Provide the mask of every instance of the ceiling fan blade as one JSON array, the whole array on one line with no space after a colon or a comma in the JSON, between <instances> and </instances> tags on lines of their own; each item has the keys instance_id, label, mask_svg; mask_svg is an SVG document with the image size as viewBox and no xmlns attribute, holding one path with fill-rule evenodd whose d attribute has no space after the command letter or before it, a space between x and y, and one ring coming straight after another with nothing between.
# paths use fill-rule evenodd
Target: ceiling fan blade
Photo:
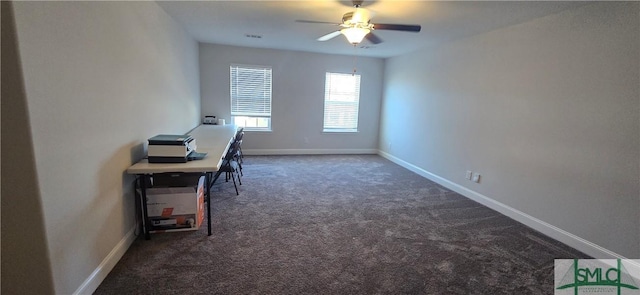
<instances>
[{"instance_id":1,"label":"ceiling fan blade","mask_svg":"<svg viewBox=\"0 0 640 295\"><path fill-rule=\"evenodd\" d=\"M384 42L379 37L375 35L371 32L366 35L365 36L366 39L373 44L378 44Z\"/></svg>"},{"instance_id":2,"label":"ceiling fan blade","mask_svg":"<svg viewBox=\"0 0 640 295\"><path fill-rule=\"evenodd\" d=\"M394 30L399 31L416 32L420 32L422 26L418 25L414 25L394 24L374 24L374 29L377 30Z\"/></svg>"},{"instance_id":3,"label":"ceiling fan blade","mask_svg":"<svg viewBox=\"0 0 640 295\"><path fill-rule=\"evenodd\" d=\"M327 24L340 25L340 24L333 22L318 21L308 20L295 20L296 22L303 23L312 23L323 24Z\"/></svg>"},{"instance_id":4,"label":"ceiling fan blade","mask_svg":"<svg viewBox=\"0 0 640 295\"><path fill-rule=\"evenodd\" d=\"M334 38L340 35L341 33L340 31L337 31L330 33L320 37L316 40L321 41L326 41Z\"/></svg>"}]
</instances>

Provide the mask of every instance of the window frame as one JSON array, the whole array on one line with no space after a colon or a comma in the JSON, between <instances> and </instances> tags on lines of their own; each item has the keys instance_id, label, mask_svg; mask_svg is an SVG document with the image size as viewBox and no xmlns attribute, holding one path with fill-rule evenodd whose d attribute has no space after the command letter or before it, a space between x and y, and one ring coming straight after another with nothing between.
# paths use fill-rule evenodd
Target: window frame
<instances>
[{"instance_id":1,"label":"window frame","mask_svg":"<svg viewBox=\"0 0 640 295\"><path fill-rule=\"evenodd\" d=\"M325 92L323 110L323 132L328 133L358 133L359 118L361 75L352 73L325 72ZM336 105L342 104L342 108L349 104L356 105L351 107L351 113L346 114L347 118L350 116L354 118L345 119L351 123L350 126L338 126L336 122L328 122L328 118L333 113L334 117L338 112L335 110L330 110L332 113L328 113L328 105L332 102ZM344 91L336 91L335 87L331 87L332 82L341 77L355 77L355 84L352 90ZM354 93L350 100L343 100L335 99L341 96L349 95L350 92ZM337 87L343 86L345 85L338 85ZM334 107L338 108L341 106L336 106Z\"/></svg>"},{"instance_id":2,"label":"window frame","mask_svg":"<svg viewBox=\"0 0 640 295\"><path fill-rule=\"evenodd\" d=\"M272 123L273 79L273 71L272 66L238 64L231 64L229 68L230 90L230 99L231 123L243 127L245 131L272 131ZM243 99L245 103L252 99L241 98L241 91L238 79L240 74L239 71L244 71L249 72L253 70L266 72L262 78L267 85L262 85L255 81L251 81L255 85L248 85L255 88L261 98L255 99L252 103L260 105L254 105L238 110L238 108L242 108L241 104ZM247 126L247 120L255 120L254 126ZM256 77L247 77L250 79ZM247 74L244 75L251 75L251 73ZM266 119L266 121L259 122ZM263 126L259 126L261 123Z\"/></svg>"}]
</instances>

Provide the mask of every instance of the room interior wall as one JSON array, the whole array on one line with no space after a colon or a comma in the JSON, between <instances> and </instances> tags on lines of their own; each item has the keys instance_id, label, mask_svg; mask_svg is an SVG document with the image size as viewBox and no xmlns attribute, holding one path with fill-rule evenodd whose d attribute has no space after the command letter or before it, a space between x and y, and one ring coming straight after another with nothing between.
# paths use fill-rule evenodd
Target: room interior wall
<instances>
[{"instance_id":1,"label":"room interior wall","mask_svg":"<svg viewBox=\"0 0 640 295\"><path fill-rule=\"evenodd\" d=\"M229 65L236 64L271 66L273 71L272 108L272 132L247 132L243 141L243 150L247 153L277 153L281 154L294 153L334 153L338 152L373 153L377 152L379 118L384 64L384 59L299 52L291 51L230 46L200 43L200 70L202 101L202 118L206 115L212 115L230 122L230 90ZM325 72L352 73L354 66L361 79L358 133L323 133L323 121Z\"/></svg>"},{"instance_id":2,"label":"room interior wall","mask_svg":"<svg viewBox=\"0 0 640 295\"><path fill-rule=\"evenodd\" d=\"M640 4L636 2L597 2L578 8L401 56L388 59L385 68L385 80L379 145L382 152L468 192L489 198L545 223L554 230L563 231L583 241L586 249L602 248L617 257L640 258L640 252L640 98ZM476 183L464 178L467 170L481 174L480 182Z\"/></svg>"},{"instance_id":3,"label":"room interior wall","mask_svg":"<svg viewBox=\"0 0 640 295\"><path fill-rule=\"evenodd\" d=\"M40 196L37 186L33 185L36 173L24 85L20 67L13 13L12 2L0 1L2 15L1 22L2 31L1 69L0 79L2 103L1 116L2 151L5 156L1 164L2 177L1 234L3 238L1 245L1 294L53 294L53 281L47 248L47 243ZM38 280L25 280L35 276Z\"/></svg>"},{"instance_id":4,"label":"room interior wall","mask_svg":"<svg viewBox=\"0 0 640 295\"><path fill-rule=\"evenodd\" d=\"M14 2L18 41L34 155L37 177L24 180L23 185L32 186L39 192L55 294L91 293L135 238L134 177L126 174L126 169L145 155L144 144L148 138L160 133L184 133L197 125L200 112L200 102L197 43L154 2ZM15 202L21 202L20 196L10 196ZM3 132L3 141L8 140Z\"/></svg>"}]
</instances>

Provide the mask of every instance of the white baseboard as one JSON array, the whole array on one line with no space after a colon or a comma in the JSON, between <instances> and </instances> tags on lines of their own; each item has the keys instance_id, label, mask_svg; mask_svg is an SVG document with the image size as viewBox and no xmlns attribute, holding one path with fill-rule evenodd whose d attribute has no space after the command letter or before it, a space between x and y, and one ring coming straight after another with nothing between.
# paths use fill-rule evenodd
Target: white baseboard
<instances>
[{"instance_id":1,"label":"white baseboard","mask_svg":"<svg viewBox=\"0 0 640 295\"><path fill-rule=\"evenodd\" d=\"M134 241L136 237L135 233L136 227L135 225L121 240L105 258L100 264L74 293L74 295L85 294L92 294L107 276L126 252L130 246Z\"/></svg>"},{"instance_id":2,"label":"white baseboard","mask_svg":"<svg viewBox=\"0 0 640 295\"><path fill-rule=\"evenodd\" d=\"M308 155L337 154L377 154L379 150L375 149L243 149L243 153L246 155Z\"/></svg>"},{"instance_id":3,"label":"white baseboard","mask_svg":"<svg viewBox=\"0 0 640 295\"><path fill-rule=\"evenodd\" d=\"M501 203L481 194L434 174L383 151L378 151L379 155L399 165L424 177L458 193L468 198L488 207L517 221L554 239L588 255L594 258L603 259L609 259L616 258L625 259L625 257L559 228L516 209Z\"/></svg>"}]
</instances>

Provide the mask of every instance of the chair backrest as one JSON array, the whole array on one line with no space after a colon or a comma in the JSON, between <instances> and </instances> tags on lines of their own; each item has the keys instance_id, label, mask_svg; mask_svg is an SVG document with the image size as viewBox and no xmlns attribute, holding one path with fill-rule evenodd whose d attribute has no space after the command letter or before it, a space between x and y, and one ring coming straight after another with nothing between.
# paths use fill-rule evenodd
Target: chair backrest
<instances>
[{"instance_id":1,"label":"chair backrest","mask_svg":"<svg viewBox=\"0 0 640 295\"><path fill-rule=\"evenodd\" d=\"M233 160L233 158L237 152L238 150L238 142L234 141L229 147L225 156L225 161Z\"/></svg>"},{"instance_id":2,"label":"chair backrest","mask_svg":"<svg viewBox=\"0 0 640 295\"><path fill-rule=\"evenodd\" d=\"M241 142L244 134L244 132L240 132L236 134L235 141L237 142Z\"/></svg>"},{"instance_id":3,"label":"chair backrest","mask_svg":"<svg viewBox=\"0 0 640 295\"><path fill-rule=\"evenodd\" d=\"M242 138L244 135L244 128L240 127L236 133L235 140L238 141L242 140Z\"/></svg>"}]
</instances>

